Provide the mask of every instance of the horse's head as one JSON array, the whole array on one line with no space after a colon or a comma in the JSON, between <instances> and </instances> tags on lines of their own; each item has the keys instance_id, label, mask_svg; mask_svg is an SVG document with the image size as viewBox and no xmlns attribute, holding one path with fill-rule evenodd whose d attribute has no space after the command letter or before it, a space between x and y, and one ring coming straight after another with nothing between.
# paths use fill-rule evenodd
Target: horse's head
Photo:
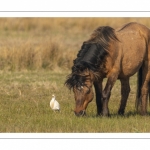
<instances>
[{"instance_id":1,"label":"horse's head","mask_svg":"<svg viewBox=\"0 0 150 150\"><path fill-rule=\"evenodd\" d=\"M75 107L74 112L76 116L81 116L85 115L85 111L89 103L90 102L91 102L94 96L93 89L92 90L93 80L93 76L91 72L87 70L79 74L73 74L67 79L66 84L70 89L73 88L74 95L75 99Z\"/></svg>"},{"instance_id":2,"label":"horse's head","mask_svg":"<svg viewBox=\"0 0 150 150\"><path fill-rule=\"evenodd\" d=\"M76 104L74 111L75 115L77 116L81 116L85 115L85 111L89 103L90 102L91 102L94 96L93 90L92 87L93 84L91 79L90 76L81 76L78 78L86 78L84 79L85 81L81 83L82 84L78 86L74 86L73 89L75 100L75 106Z\"/></svg>"}]
</instances>

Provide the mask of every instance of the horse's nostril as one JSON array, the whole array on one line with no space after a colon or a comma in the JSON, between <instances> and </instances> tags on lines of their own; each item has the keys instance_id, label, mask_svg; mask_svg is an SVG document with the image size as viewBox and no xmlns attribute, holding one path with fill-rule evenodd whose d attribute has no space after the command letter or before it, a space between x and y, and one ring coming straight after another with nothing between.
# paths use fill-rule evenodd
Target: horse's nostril
<instances>
[{"instance_id":1,"label":"horse's nostril","mask_svg":"<svg viewBox=\"0 0 150 150\"><path fill-rule=\"evenodd\" d=\"M76 116L80 117L78 116L84 116L86 114L85 111L86 110L81 110L81 111L77 113L78 112L74 112Z\"/></svg>"},{"instance_id":2,"label":"horse's nostril","mask_svg":"<svg viewBox=\"0 0 150 150\"><path fill-rule=\"evenodd\" d=\"M85 115L85 110L83 110L78 113L82 116Z\"/></svg>"}]
</instances>

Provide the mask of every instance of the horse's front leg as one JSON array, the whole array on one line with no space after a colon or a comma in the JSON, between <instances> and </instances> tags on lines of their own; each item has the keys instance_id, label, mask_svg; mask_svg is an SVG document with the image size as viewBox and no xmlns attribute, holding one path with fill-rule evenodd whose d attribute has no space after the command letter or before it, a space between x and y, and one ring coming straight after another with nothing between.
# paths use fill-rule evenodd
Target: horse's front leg
<instances>
[{"instance_id":1,"label":"horse's front leg","mask_svg":"<svg viewBox=\"0 0 150 150\"><path fill-rule=\"evenodd\" d=\"M108 104L111 93L112 88L114 85L114 84L116 81L118 77L118 74L116 73L111 73L108 78L106 85L102 93L102 100L103 104L102 113L103 116L109 116L109 113Z\"/></svg>"},{"instance_id":2,"label":"horse's front leg","mask_svg":"<svg viewBox=\"0 0 150 150\"><path fill-rule=\"evenodd\" d=\"M121 102L120 107L118 111L119 116L120 115L123 115L124 113L124 112L126 105L130 90L129 79L130 78L125 78L127 79L120 79L121 83Z\"/></svg>"},{"instance_id":3,"label":"horse's front leg","mask_svg":"<svg viewBox=\"0 0 150 150\"><path fill-rule=\"evenodd\" d=\"M100 81L96 81L94 84L96 97L96 101L97 111L97 115L102 115L102 80Z\"/></svg>"}]
</instances>

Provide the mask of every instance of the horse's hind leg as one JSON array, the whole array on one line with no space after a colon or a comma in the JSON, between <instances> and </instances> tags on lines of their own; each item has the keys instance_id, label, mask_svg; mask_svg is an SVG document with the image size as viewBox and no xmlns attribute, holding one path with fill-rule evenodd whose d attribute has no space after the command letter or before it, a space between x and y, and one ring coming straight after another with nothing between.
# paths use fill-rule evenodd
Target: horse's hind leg
<instances>
[{"instance_id":1,"label":"horse's hind leg","mask_svg":"<svg viewBox=\"0 0 150 150\"><path fill-rule=\"evenodd\" d=\"M139 105L140 107L140 114L142 115L146 115L147 113L147 106L148 98L150 81L150 42L148 45L148 53L146 54L146 58L147 57L143 63L143 64L140 70L140 78L138 80L142 79L141 80L143 81L139 82L140 84L138 88L139 94L137 94L137 103L136 101L137 105L136 103L137 107L137 110L139 110Z\"/></svg>"},{"instance_id":2,"label":"horse's hind leg","mask_svg":"<svg viewBox=\"0 0 150 150\"><path fill-rule=\"evenodd\" d=\"M126 105L130 90L129 79L130 78L125 78L127 79L120 79L121 83L121 102L120 107L118 111L119 116L120 115L123 115L124 113L124 112Z\"/></svg>"},{"instance_id":3,"label":"horse's hind leg","mask_svg":"<svg viewBox=\"0 0 150 150\"><path fill-rule=\"evenodd\" d=\"M141 110L140 111L141 115L146 115L147 113L147 105L148 97L149 83L149 73L148 73L143 83L143 85L141 89L141 98L140 96L141 100Z\"/></svg>"},{"instance_id":4,"label":"horse's hind leg","mask_svg":"<svg viewBox=\"0 0 150 150\"><path fill-rule=\"evenodd\" d=\"M140 95L136 98L138 98L137 108L141 115L146 115L147 113L147 106L148 94L149 90L150 74L150 70L148 70L149 67L147 66L150 66L146 61L142 66L142 78L141 76L142 82L141 87L139 87L141 91L140 90Z\"/></svg>"}]
</instances>

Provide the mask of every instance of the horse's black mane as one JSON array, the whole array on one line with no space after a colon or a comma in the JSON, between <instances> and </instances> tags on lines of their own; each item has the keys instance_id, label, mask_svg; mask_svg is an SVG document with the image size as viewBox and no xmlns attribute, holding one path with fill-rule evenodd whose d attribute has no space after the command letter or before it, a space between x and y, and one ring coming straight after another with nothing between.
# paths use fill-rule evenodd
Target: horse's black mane
<instances>
[{"instance_id":1,"label":"horse's black mane","mask_svg":"<svg viewBox=\"0 0 150 150\"><path fill-rule=\"evenodd\" d=\"M77 57L73 62L74 64L72 68L72 72L75 73L81 73L83 71L88 68L88 69L93 71L97 71L98 68L100 63L105 55L106 55L107 52L98 44L96 43L84 43L81 48L81 49L77 55ZM100 48L101 50L101 51L99 50Z\"/></svg>"},{"instance_id":2,"label":"horse's black mane","mask_svg":"<svg viewBox=\"0 0 150 150\"><path fill-rule=\"evenodd\" d=\"M68 78L65 83L69 88L70 89L75 86L82 86L86 79L86 77L80 75L83 71L87 69L93 72L99 72L100 66L103 66L105 63L105 57L108 53L109 43L111 39L114 40L118 40L114 32L114 29L108 26L104 26L96 29L91 36L91 38L87 41L82 43L84 44L81 46L81 50L78 52L77 57L73 62L74 64L72 68L72 72L68 77Z\"/></svg>"}]
</instances>

